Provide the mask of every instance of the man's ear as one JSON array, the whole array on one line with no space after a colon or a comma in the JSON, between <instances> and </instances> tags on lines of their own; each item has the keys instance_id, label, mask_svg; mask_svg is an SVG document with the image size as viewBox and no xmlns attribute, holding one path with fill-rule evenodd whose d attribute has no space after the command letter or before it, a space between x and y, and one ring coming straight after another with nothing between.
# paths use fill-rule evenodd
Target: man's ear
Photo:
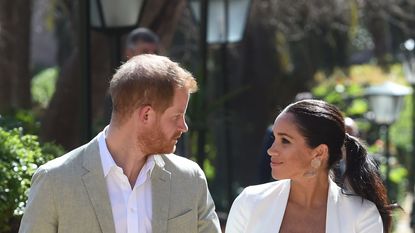
<instances>
[{"instance_id":1,"label":"man's ear","mask_svg":"<svg viewBox=\"0 0 415 233\"><path fill-rule=\"evenodd\" d=\"M146 105L137 109L137 113L139 121L144 123L148 123L154 115L154 111L152 107L150 105Z\"/></svg>"}]
</instances>

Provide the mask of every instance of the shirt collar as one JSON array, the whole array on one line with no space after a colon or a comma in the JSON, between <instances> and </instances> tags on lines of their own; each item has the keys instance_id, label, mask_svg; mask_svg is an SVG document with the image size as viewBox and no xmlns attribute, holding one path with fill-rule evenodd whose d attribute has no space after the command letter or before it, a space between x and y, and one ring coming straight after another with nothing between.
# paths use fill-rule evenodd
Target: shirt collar
<instances>
[{"instance_id":1,"label":"shirt collar","mask_svg":"<svg viewBox=\"0 0 415 233\"><path fill-rule=\"evenodd\" d=\"M104 174L105 178L113 167L118 167L108 149L106 141L108 126L106 126L103 131L99 133L98 137L100 156L102 164ZM142 174L151 174L155 164L154 157L154 155L150 155L147 159L142 169L143 172L139 172Z\"/></svg>"}]
</instances>

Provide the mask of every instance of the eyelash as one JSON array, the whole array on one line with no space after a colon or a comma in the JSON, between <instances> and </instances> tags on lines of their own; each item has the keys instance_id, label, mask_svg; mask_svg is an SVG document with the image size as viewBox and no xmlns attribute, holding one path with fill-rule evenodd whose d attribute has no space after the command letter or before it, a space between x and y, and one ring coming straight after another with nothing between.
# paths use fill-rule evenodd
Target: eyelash
<instances>
[{"instance_id":1,"label":"eyelash","mask_svg":"<svg viewBox=\"0 0 415 233\"><path fill-rule=\"evenodd\" d=\"M290 141L284 138L282 138L281 141L283 144L289 144L290 142Z\"/></svg>"}]
</instances>

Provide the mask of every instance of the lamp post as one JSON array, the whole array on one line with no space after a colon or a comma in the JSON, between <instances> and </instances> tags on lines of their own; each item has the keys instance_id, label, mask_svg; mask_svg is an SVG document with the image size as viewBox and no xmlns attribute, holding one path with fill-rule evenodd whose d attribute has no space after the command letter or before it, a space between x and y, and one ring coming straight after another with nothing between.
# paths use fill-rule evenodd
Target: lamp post
<instances>
[{"instance_id":1,"label":"lamp post","mask_svg":"<svg viewBox=\"0 0 415 233\"><path fill-rule=\"evenodd\" d=\"M221 44L222 88L222 96L228 94L230 85L228 75L227 66L227 47L229 43L234 43L238 42L242 39L250 6L250 0L190 0L190 6L196 19L201 25L201 37L202 67L202 85L205 86L208 77L207 64L207 44ZM233 182L232 152L231 148L230 131L229 110L229 104L226 100L224 103L224 134L226 161L227 186L228 202L229 208L233 197L233 190L232 186ZM198 163L203 166L205 158L204 144L205 130L201 129L198 136L200 140L198 146ZM202 96L202 102L206 101L205 96ZM206 110L203 102L202 111Z\"/></svg>"},{"instance_id":2,"label":"lamp post","mask_svg":"<svg viewBox=\"0 0 415 233\"><path fill-rule=\"evenodd\" d=\"M111 37L113 54L112 59L112 63L114 68L118 67L119 63L121 60L121 45L120 40L122 35L138 26L142 12L146 2L145 0L124 0L120 1L106 0L89 0L90 6L90 24L92 29L105 33Z\"/></svg>"},{"instance_id":3,"label":"lamp post","mask_svg":"<svg viewBox=\"0 0 415 233\"><path fill-rule=\"evenodd\" d=\"M136 28L139 24L146 1L147 0L124 0L120 1L108 0L86 0L89 4L89 24L92 29L105 34L109 36L110 40L111 56L111 67L113 71L119 66L122 59L121 50L121 39L122 35ZM104 108L105 110L105 119L103 120L109 121L112 106L110 97L106 95Z\"/></svg>"},{"instance_id":4,"label":"lamp post","mask_svg":"<svg viewBox=\"0 0 415 233\"><path fill-rule=\"evenodd\" d=\"M384 153L386 161L386 188L390 194L390 182L389 178L390 170L390 162L389 139L389 129L390 125L394 123L398 117L403 105L403 97L413 91L409 88L395 83L390 82L386 82L381 85L371 86L365 89L365 95L368 99L369 103L369 106L372 110L374 114L374 122L381 126L381 129L385 138L384 149Z\"/></svg>"},{"instance_id":5,"label":"lamp post","mask_svg":"<svg viewBox=\"0 0 415 233\"><path fill-rule=\"evenodd\" d=\"M415 59L414 54L415 42L413 39L409 39L403 43L403 49L404 51L403 68L407 81L411 84L413 90L415 90ZM412 150L411 163L409 179L409 186L411 189L414 197L415 192L414 187L415 189L415 91L412 94ZM414 230L415 226L415 198L413 198L412 208L411 215L411 226Z\"/></svg>"}]
</instances>

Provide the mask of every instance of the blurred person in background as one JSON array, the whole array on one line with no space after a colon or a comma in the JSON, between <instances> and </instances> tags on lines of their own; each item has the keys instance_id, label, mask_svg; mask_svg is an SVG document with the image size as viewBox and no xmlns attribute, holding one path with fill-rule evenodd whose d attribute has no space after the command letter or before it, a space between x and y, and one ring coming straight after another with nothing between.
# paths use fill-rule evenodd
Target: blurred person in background
<instances>
[{"instance_id":1,"label":"blurred person in background","mask_svg":"<svg viewBox=\"0 0 415 233\"><path fill-rule=\"evenodd\" d=\"M142 54L159 54L160 41L158 36L151 30L146 28L140 27L130 32L126 38L125 53L126 61L134 56Z\"/></svg>"}]
</instances>

